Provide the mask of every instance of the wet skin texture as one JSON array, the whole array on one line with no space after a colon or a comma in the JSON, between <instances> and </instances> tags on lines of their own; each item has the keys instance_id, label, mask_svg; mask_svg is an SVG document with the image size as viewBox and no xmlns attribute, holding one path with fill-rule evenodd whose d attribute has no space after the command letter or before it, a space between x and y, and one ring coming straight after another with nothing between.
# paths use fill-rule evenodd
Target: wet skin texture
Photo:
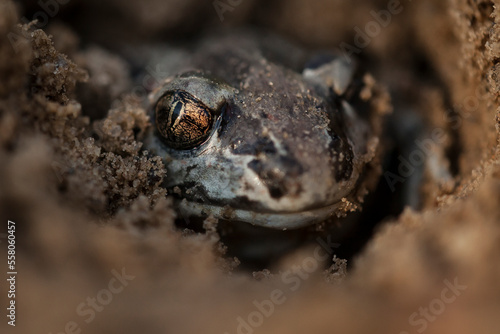
<instances>
[{"instance_id":1,"label":"wet skin texture","mask_svg":"<svg viewBox=\"0 0 500 334\"><path fill-rule=\"evenodd\" d=\"M205 40L187 54L177 67L150 96L148 105L153 123L146 141L146 148L163 157L167 168L166 186L180 201L181 215L205 217L211 214L218 218L278 229L292 229L312 224L340 212L342 200L356 191L360 184L365 166L373 157L368 148L368 142L376 141L366 118L367 110L355 110L348 102L359 98L361 80L354 66L341 57L330 56L317 58L305 66L307 57L303 51L278 40L263 41L248 35L229 35ZM182 106L172 100L173 95L184 97L188 104ZM192 133L203 133L203 137L193 139ZM197 115L204 115L197 124ZM209 118L211 122L208 131L206 125ZM188 144L182 144L187 137Z\"/></svg>"}]
</instances>

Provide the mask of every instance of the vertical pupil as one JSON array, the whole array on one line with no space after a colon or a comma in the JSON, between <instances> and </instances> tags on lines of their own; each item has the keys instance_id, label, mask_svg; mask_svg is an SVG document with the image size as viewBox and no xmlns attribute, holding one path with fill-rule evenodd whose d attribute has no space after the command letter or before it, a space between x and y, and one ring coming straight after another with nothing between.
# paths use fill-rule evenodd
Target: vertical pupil
<instances>
[{"instance_id":1,"label":"vertical pupil","mask_svg":"<svg viewBox=\"0 0 500 334\"><path fill-rule=\"evenodd\" d=\"M184 105L183 104L182 102L177 100L177 101L174 102L174 107L172 111L172 115L171 124L173 125L177 119L180 115Z\"/></svg>"}]
</instances>

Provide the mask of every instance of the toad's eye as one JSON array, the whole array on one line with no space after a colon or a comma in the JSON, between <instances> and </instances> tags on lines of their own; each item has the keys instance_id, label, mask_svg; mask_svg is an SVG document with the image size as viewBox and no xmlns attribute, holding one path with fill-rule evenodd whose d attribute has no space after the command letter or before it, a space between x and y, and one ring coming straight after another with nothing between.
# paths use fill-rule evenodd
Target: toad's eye
<instances>
[{"instance_id":1,"label":"toad's eye","mask_svg":"<svg viewBox=\"0 0 500 334\"><path fill-rule=\"evenodd\" d=\"M174 149L185 150L192 149L206 141L210 135L214 122L215 112L190 94L184 91L177 90L165 93L158 101L155 108L156 126L158 132L167 146Z\"/></svg>"}]
</instances>

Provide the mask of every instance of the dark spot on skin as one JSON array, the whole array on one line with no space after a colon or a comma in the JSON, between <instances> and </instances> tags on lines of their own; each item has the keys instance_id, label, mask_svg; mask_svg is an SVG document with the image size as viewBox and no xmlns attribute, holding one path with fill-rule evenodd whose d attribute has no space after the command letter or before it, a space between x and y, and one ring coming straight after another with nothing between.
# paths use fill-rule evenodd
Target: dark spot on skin
<instances>
[{"instance_id":1,"label":"dark spot on skin","mask_svg":"<svg viewBox=\"0 0 500 334\"><path fill-rule=\"evenodd\" d=\"M283 197L287 192L285 181L284 181L282 176L281 176L271 169L266 168L265 164L262 161L254 159L248 163L248 167L254 171L265 184L267 187L271 196L276 199Z\"/></svg>"},{"instance_id":2,"label":"dark spot on skin","mask_svg":"<svg viewBox=\"0 0 500 334\"><path fill-rule=\"evenodd\" d=\"M304 169L302 165L294 158L290 155L283 156L282 154L279 159L279 164L286 172L287 177L296 178L303 174L304 173ZM286 151L289 152L289 150L287 146L285 146Z\"/></svg>"},{"instance_id":3,"label":"dark spot on skin","mask_svg":"<svg viewBox=\"0 0 500 334\"><path fill-rule=\"evenodd\" d=\"M253 191L254 189L254 187L247 182L245 182L244 187L245 190L248 191Z\"/></svg>"},{"instance_id":4,"label":"dark spot on skin","mask_svg":"<svg viewBox=\"0 0 500 334\"><path fill-rule=\"evenodd\" d=\"M345 122L343 115L343 113L339 111L343 108L339 99L335 99L334 104L335 108L329 112L329 135L332 140L329 145L329 154L333 162L334 174L335 180L338 182L347 180L351 177L353 170L353 159L354 155L351 146L348 142L344 129L342 126Z\"/></svg>"},{"instance_id":5,"label":"dark spot on skin","mask_svg":"<svg viewBox=\"0 0 500 334\"><path fill-rule=\"evenodd\" d=\"M236 115L239 110L234 104L230 104L228 102L225 106L224 104L223 111L221 117L221 122L218 130L219 136L223 136L230 130L230 126L233 122L234 124L234 120L237 116Z\"/></svg>"},{"instance_id":6,"label":"dark spot on skin","mask_svg":"<svg viewBox=\"0 0 500 334\"><path fill-rule=\"evenodd\" d=\"M263 163L260 161L255 159L251 161L250 161L247 166L258 174L260 174L261 173L263 168Z\"/></svg>"},{"instance_id":7,"label":"dark spot on skin","mask_svg":"<svg viewBox=\"0 0 500 334\"><path fill-rule=\"evenodd\" d=\"M230 200L218 200L213 198L209 198L205 188L202 185L191 182L186 184L175 186L179 188L181 193L177 192L172 189L168 189L169 194L178 199L187 199L188 201L200 204L205 204L216 205L221 207L245 209L261 212L266 212L266 208L264 208L260 202L250 200L247 196L238 196ZM189 193L185 192L189 189Z\"/></svg>"},{"instance_id":8,"label":"dark spot on skin","mask_svg":"<svg viewBox=\"0 0 500 334\"><path fill-rule=\"evenodd\" d=\"M256 159L253 160L248 163L248 167L254 171L264 183L267 187L272 198L278 199L286 195L296 195L302 191L301 187L294 188L293 193L291 188L292 184L290 183L304 172L302 166L293 158L289 156L281 156L276 160L271 160L266 162ZM293 185L297 185L294 182Z\"/></svg>"},{"instance_id":9,"label":"dark spot on skin","mask_svg":"<svg viewBox=\"0 0 500 334\"><path fill-rule=\"evenodd\" d=\"M278 152L272 140L268 137L261 137L263 138L258 138L254 141L250 142L246 142L239 146L233 149L233 153L239 155L257 155L263 153L267 155L274 155Z\"/></svg>"},{"instance_id":10,"label":"dark spot on skin","mask_svg":"<svg viewBox=\"0 0 500 334\"><path fill-rule=\"evenodd\" d=\"M260 203L250 200L247 196L239 196L235 198L235 203L237 203L237 206L241 208L257 208Z\"/></svg>"},{"instance_id":11,"label":"dark spot on skin","mask_svg":"<svg viewBox=\"0 0 500 334\"><path fill-rule=\"evenodd\" d=\"M347 180L351 177L353 170L353 153L351 148L347 141L335 135L332 135L332 141L329 146L329 150L332 158L335 171L334 175L337 182ZM342 154L342 160L341 157L341 152Z\"/></svg>"},{"instance_id":12,"label":"dark spot on skin","mask_svg":"<svg viewBox=\"0 0 500 334\"><path fill-rule=\"evenodd\" d=\"M189 176L192 170L197 168L195 167L197 166L187 166L186 171L186 176Z\"/></svg>"},{"instance_id":13,"label":"dark spot on skin","mask_svg":"<svg viewBox=\"0 0 500 334\"><path fill-rule=\"evenodd\" d=\"M278 187L269 186L269 192L272 198L276 198L277 199L283 197L284 193L283 192L284 190Z\"/></svg>"},{"instance_id":14,"label":"dark spot on skin","mask_svg":"<svg viewBox=\"0 0 500 334\"><path fill-rule=\"evenodd\" d=\"M191 202L204 203L210 203L211 201L208 195L208 193L204 186L198 183L194 182L187 182L176 186L181 190L182 195L178 194L172 189L167 189L168 193L178 198L185 198Z\"/></svg>"}]
</instances>

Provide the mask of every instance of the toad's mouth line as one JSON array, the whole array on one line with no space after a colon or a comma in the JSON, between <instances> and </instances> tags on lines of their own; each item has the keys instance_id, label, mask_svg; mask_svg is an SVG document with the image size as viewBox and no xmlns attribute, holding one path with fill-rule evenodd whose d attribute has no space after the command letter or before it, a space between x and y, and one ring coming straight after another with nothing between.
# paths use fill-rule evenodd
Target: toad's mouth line
<instances>
[{"instance_id":1,"label":"toad's mouth line","mask_svg":"<svg viewBox=\"0 0 500 334\"><path fill-rule=\"evenodd\" d=\"M184 199L180 201L178 206L182 216L186 217L193 216L202 217L212 215L216 218L228 220L245 222L250 224L269 228L285 230L290 229L295 229L307 226L314 222L319 222L335 215L336 210L345 204L343 200L328 206L314 209L294 212L259 212L248 210L228 207L226 206L223 207L215 205L190 202Z\"/></svg>"}]
</instances>

